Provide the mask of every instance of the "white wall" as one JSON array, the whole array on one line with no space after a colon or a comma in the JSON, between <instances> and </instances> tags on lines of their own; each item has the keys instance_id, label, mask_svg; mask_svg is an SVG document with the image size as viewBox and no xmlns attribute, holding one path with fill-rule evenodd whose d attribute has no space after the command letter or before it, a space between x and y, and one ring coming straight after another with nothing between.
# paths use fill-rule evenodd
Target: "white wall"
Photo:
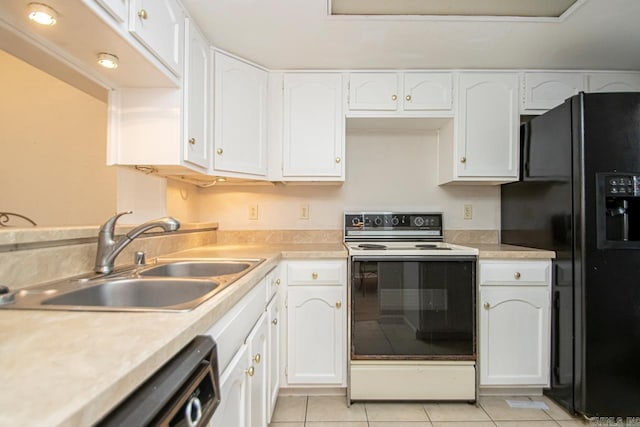
<instances>
[{"instance_id":1,"label":"white wall","mask_svg":"<svg viewBox=\"0 0 640 427\"><path fill-rule=\"evenodd\" d=\"M0 211L8 211L26 215L42 226L89 225L101 223L116 210L116 168L106 166L106 144L107 106L104 102L93 97L0 50ZM27 225L16 221L13 225Z\"/></svg>"},{"instance_id":2,"label":"white wall","mask_svg":"<svg viewBox=\"0 0 640 427\"><path fill-rule=\"evenodd\" d=\"M346 180L342 186L308 185L219 186L199 190L199 220L204 221L219 221L221 229L235 230L242 229L341 229L344 210L374 210L443 211L446 229L499 229L500 193L499 186L451 186L439 187L436 180L437 172L437 135L435 131L413 130L352 130L347 133ZM463 204L473 204L473 220L463 220ZM258 204L259 220L248 220L248 212L250 204ZM306 220L298 219L301 204L309 204L310 218Z\"/></svg>"}]
</instances>

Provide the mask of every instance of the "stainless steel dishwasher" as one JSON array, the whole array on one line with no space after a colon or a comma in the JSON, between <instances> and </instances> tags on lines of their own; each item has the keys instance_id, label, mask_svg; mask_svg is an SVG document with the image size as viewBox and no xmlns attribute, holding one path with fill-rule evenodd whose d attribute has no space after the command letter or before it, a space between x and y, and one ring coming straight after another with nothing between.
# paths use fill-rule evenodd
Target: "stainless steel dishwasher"
<instances>
[{"instance_id":1,"label":"stainless steel dishwasher","mask_svg":"<svg viewBox=\"0 0 640 427\"><path fill-rule=\"evenodd\" d=\"M198 427L206 426L220 402L219 378L216 343L209 336L198 336L164 365L101 421L96 425L103 426L178 426Z\"/></svg>"}]
</instances>

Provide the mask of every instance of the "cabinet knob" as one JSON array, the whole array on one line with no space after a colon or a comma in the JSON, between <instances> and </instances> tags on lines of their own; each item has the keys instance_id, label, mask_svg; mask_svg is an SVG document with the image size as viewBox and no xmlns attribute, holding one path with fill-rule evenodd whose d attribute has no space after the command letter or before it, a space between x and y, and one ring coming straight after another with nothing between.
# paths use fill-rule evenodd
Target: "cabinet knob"
<instances>
[{"instance_id":1,"label":"cabinet knob","mask_svg":"<svg viewBox=\"0 0 640 427\"><path fill-rule=\"evenodd\" d=\"M336 163L340 163L341 162L341 158L340 157L336 157L335 161Z\"/></svg>"},{"instance_id":2,"label":"cabinet knob","mask_svg":"<svg viewBox=\"0 0 640 427\"><path fill-rule=\"evenodd\" d=\"M335 305L337 309L340 309L342 305L341 301L337 301Z\"/></svg>"},{"instance_id":3,"label":"cabinet knob","mask_svg":"<svg viewBox=\"0 0 640 427\"><path fill-rule=\"evenodd\" d=\"M216 151L216 152L218 155L222 155L223 154L223 150L222 148L218 148Z\"/></svg>"},{"instance_id":4,"label":"cabinet knob","mask_svg":"<svg viewBox=\"0 0 640 427\"><path fill-rule=\"evenodd\" d=\"M278 323L278 319L276 318L272 320L272 324L275 325L279 324Z\"/></svg>"},{"instance_id":5,"label":"cabinet knob","mask_svg":"<svg viewBox=\"0 0 640 427\"><path fill-rule=\"evenodd\" d=\"M275 284L278 285L282 284L281 283L281 278L280 280L279 278L275 280Z\"/></svg>"},{"instance_id":6,"label":"cabinet knob","mask_svg":"<svg viewBox=\"0 0 640 427\"><path fill-rule=\"evenodd\" d=\"M145 20L149 17L148 16L147 11L145 9L141 9L140 12L139 10L137 15L142 19Z\"/></svg>"},{"instance_id":7,"label":"cabinet knob","mask_svg":"<svg viewBox=\"0 0 640 427\"><path fill-rule=\"evenodd\" d=\"M194 138L189 138L188 143L191 145L195 145L196 143L196 139Z\"/></svg>"},{"instance_id":8,"label":"cabinet knob","mask_svg":"<svg viewBox=\"0 0 640 427\"><path fill-rule=\"evenodd\" d=\"M466 163L466 157L461 157L460 160L461 163Z\"/></svg>"},{"instance_id":9,"label":"cabinet knob","mask_svg":"<svg viewBox=\"0 0 640 427\"><path fill-rule=\"evenodd\" d=\"M396 96L395 94L391 96L391 98L394 102L395 101L397 100L397 94Z\"/></svg>"},{"instance_id":10,"label":"cabinet knob","mask_svg":"<svg viewBox=\"0 0 640 427\"><path fill-rule=\"evenodd\" d=\"M249 376L251 377L254 376L255 371L254 367L250 367L249 369L245 370L245 373Z\"/></svg>"},{"instance_id":11,"label":"cabinet knob","mask_svg":"<svg viewBox=\"0 0 640 427\"><path fill-rule=\"evenodd\" d=\"M484 308L488 310L490 307L490 303L486 302L484 304Z\"/></svg>"},{"instance_id":12,"label":"cabinet knob","mask_svg":"<svg viewBox=\"0 0 640 427\"><path fill-rule=\"evenodd\" d=\"M521 273L519 272L515 272L514 275L515 279L520 279L521 277Z\"/></svg>"},{"instance_id":13,"label":"cabinet knob","mask_svg":"<svg viewBox=\"0 0 640 427\"><path fill-rule=\"evenodd\" d=\"M260 353L256 354L253 358L253 359L255 362L255 363L259 364L261 360L261 354Z\"/></svg>"},{"instance_id":14,"label":"cabinet knob","mask_svg":"<svg viewBox=\"0 0 640 427\"><path fill-rule=\"evenodd\" d=\"M318 278L318 274L317 272L313 272L312 275L312 279L316 280Z\"/></svg>"},{"instance_id":15,"label":"cabinet knob","mask_svg":"<svg viewBox=\"0 0 640 427\"><path fill-rule=\"evenodd\" d=\"M406 101L411 101L412 97L411 99L411 95L406 95L406 98L405 96Z\"/></svg>"}]
</instances>

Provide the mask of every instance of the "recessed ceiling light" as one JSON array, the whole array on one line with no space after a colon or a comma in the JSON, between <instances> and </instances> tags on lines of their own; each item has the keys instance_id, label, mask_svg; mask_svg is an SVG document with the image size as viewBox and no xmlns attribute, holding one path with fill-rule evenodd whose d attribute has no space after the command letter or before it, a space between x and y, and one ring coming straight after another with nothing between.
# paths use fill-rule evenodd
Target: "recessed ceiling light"
<instances>
[{"instance_id":1,"label":"recessed ceiling light","mask_svg":"<svg viewBox=\"0 0 640 427\"><path fill-rule=\"evenodd\" d=\"M105 68L111 69L115 69L117 68L119 64L119 60L117 56L109 53L103 52L102 52L98 54L98 64Z\"/></svg>"},{"instance_id":2,"label":"recessed ceiling light","mask_svg":"<svg viewBox=\"0 0 640 427\"><path fill-rule=\"evenodd\" d=\"M28 6L28 18L33 21L39 24L48 26L52 26L56 24L57 20L57 12L52 8L45 4L39 3L30 3Z\"/></svg>"}]
</instances>

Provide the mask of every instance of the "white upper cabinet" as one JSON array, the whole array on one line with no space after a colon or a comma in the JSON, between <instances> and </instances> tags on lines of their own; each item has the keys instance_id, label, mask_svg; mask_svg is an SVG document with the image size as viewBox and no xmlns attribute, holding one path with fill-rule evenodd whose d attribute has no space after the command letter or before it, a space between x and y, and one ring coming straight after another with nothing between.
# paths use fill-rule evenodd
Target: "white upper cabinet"
<instances>
[{"instance_id":1,"label":"white upper cabinet","mask_svg":"<svg viewBox=\"0 0 640 427\"><path fill-rule=\"evenodd\" d=\"M117 22L122 23L126 22L127 14L127 8L128 4L127 0L95 0L98 4L104 8Z\"/></svg>"},{"instance_id":2,"label":"white upper cabinet","mask_svg":"<svg viewBox=\"0 0 640 427\"><path fill-rule=\"evenodd\" d=\"M283 158L282 175L285 180L326 180L337 181L344 180L344 141L345 135L342 90L342 75L337 73L289 73L284 75L283 124Z\"/></svg>"},{"instance_id":3,"label":"white upper cabinet","mask_svg":"<svg viewBox=\"0 0 640 427\"><path fill-rule=\"evenodd\" d=\"M584 79L583 74L577 73L553 73L534 72L530 73L524 73L524 90L523 103L522 107L523 111L532 110L548 110L561 104L568 98L580 92L585 90Z\"/></svg>"},{"instance_id":4,"label":"white upper cabinet","mask_svg":"<svg viewBox=\"0 0 640 427\"><path fill-rule=\"evenodd\" d=\"M451 73L432 72L412 72L400 73L384 72L362 73L357 72L349 74L349 112L373 112L378 111L402 113L436 110L448 111L452 109L452 78Z\"/></svg>"},{"instance_id":5,"label":"white upper cabinet","mask_svg":"<svg viewBox=\"0 0 640 427\"><path fill-rule=\"evenodd\" d=\"M588 88L589 92L631 92L640 91L640 73L606 73L594 73L588 74Z\"/></svg>"},{"instance_id":6,"label":"white upper cabinet","mask_svg":"<svg viewBox=\"0 0 640 427\"><path fill-rule=\"evenodd\" d=\"M182 71L184 26L184 14L178 2L174 0L131 0L129 22L129 32L145 46L176 75L180 76Z\"/></svg>"},{"instance_id":7,"label":"white upper cabinet","mask_svg":"<svg viewBox=\"0 0 640 427\"><path fill-rule=\"evenodd\" d=\"M267 142L266 138L267 126L267 72L250 64L216 51L214 62L215 73L214 106L214 156L213 167L215 175L240 176L252 175L254 178L265 177L267 172Z\"/></svg>"},{"instance_id":8,"label":"white upper cabinet","mask_svg":"<svg viewBox=\"0 0 640 427\"><path fill-rule=\"evenodd\" d=\"M440 130L439 169L439 180L441 184L453 182L484 182L496 184L518 180L519 119L518 102L518 75L514 73L461 73L459 77L459 94L455 132L447 126Z\"/></svg>"},{"instance_id":9,"label":"white upper cabinet","mask_svg":"<svg viewBox=\"0 0 640 427\"><path fill-rule=\"evenodd\" d=\"M399 74L395 73L351 73L349 77L349 110L369 110L396 111L400 102L399 86L400 86Z\"/></svg>"},{"instance_id":10,"label":"white upper cabinet","mask_svg":"<svg viewBox=\"0 0 640 427\"><path fill-rule=\"evenodd\" d=\"M406 72L404 76L403 106L405 111L414 110L451 110L452 106L452 77L451 73L444 73Z\"/></svg>"},{"instance_id":11,"label":"white upper cabinet","mask_svg":"<svg viewBox=\"0 0 640 427\"><path fill-rule=\"evenodd\" d=\"M211 113L210 80L211 76L209 55L210 51L208 42L193 23L187 18L186 23L186 43L185 74L183 91L184 97L184 128L185 132L183 146L183 152L184 160L205 168L209 167L210 145Z\"/></svg>"}]
</instances>

